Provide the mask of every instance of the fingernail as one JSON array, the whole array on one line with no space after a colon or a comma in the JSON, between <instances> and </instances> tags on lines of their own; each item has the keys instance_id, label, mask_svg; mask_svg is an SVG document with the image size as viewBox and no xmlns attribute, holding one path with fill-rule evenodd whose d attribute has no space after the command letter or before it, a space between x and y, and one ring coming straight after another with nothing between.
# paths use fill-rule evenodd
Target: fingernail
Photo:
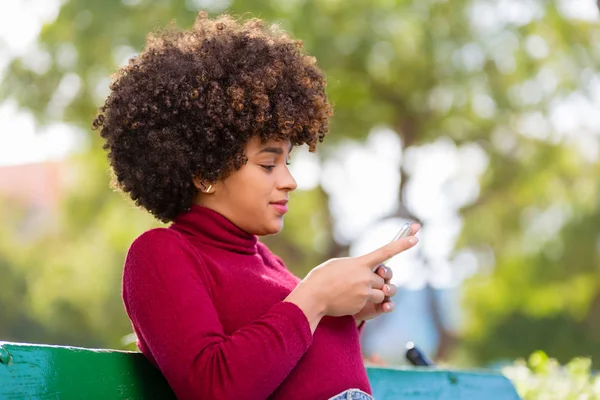
<instances>
[{"instance_id":1,"label":"fingernail","mask_svg":"<svg viewBox=\"0 0 600 400\"><path fill-rule=\"evenodd\" d=\"M410 244L414 244L417 243L418 240L416 236L413 236L409 238L408 241Z\"/></svg>"},{"instance_id":2,"label":"fingernail","mask_svg":"<svg viewBox=\"0 0 600 400\"><path fill-rule=\"evenodd\" d=\"M384 287L386 294L389 294L391 290L391 287L390 286L386 284L385 286L384 284Z\"/></svg>"},{"instance_id":3,"label":"fingernail","mask_svg":"<svg viewBox=\"0 0 600 400\"><path fill-rule=\"evenodd\" d=\"M387 308L386 306L387 311L385 312L391 312L394 308L394 303L390 303L392 302L386 304Z\"/></svg>"}]
</instances>

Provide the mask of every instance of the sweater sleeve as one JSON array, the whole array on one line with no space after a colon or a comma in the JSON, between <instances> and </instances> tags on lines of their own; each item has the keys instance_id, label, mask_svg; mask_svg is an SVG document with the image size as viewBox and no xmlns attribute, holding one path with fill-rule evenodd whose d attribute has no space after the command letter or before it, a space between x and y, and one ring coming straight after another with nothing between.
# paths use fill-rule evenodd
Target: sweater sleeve
<instances>
[{"instance_id":1,"label":"sweater sleeve","mask_svg":"<svg viewBox=\"0 0 600 400\"><path fill-rule=\"evenodd\" d=\"M123 280L123 298L128 315L178 399L263 399L268 397L285 379L312 343L312 336L307 318L299 307L290 302L279 302L260 318L229 335L225 334L208 291L197 271L198 257L188 243L168 229L156 229L143 235L132 244L125 265Z\"/></svg>"}]
</instances>

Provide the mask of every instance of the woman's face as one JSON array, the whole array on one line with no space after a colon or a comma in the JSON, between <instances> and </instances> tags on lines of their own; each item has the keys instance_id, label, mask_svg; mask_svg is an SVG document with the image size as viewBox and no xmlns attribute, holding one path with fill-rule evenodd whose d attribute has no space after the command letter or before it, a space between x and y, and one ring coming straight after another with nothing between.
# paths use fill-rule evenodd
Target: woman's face
<instances>
[{"instance_id":1,"label":"woman's face","mask_svg":"<svg viewBox=\"0 0 600 400\"><path fill-rule=\"evenodd\" d=\"M261 143L260 139L256 137L249 141L245 148L245 153L249 161L238 170L233 172L225 179L213 184L210 193L199 192L195 202L220 213L244 231L256 235L266 235L278 233L283 227L283 217L287 210L287 204L290 192L296 189L297 185L288 168L288 160L291 149L291 144L289 140L283 141L271 140L265 143Z\"/></svg>"}]
</instances>

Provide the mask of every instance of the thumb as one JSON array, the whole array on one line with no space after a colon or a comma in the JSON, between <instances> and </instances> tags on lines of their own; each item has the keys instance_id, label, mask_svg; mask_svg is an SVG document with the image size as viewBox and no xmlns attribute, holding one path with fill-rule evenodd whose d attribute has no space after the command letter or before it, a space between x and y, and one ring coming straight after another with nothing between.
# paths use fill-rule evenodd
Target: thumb
<instances>
[{"instance_id":1,"label":"thumb","mask_svg":"<svg viewBox=\"0 0 600 400\"><path fill-rule=\"evenodd\" d=\"M372 269L398 254L413 247L418 242L418 238L415 236L411 236L393 241L365 255L358 257L358 260L368 267Z\"/></svg>"}]
</instances>

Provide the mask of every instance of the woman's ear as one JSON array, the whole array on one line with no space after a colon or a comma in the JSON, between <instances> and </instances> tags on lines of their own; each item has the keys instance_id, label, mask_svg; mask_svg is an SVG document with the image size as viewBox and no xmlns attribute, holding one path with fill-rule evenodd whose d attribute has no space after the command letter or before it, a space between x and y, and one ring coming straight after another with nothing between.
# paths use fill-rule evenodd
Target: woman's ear
<instances>
[{"instance_id":1,"label":"woman's ear","mask_svg":"<svg viewBox=\"0 0 600 400\"><path fill-rule=\"evenodd\" d=\"M199 190L201 190L203 189L203 185L201 180L198 176L194 176L193 179L194 186Z\"/></svg>"},{"instance_id":2,"label":"woman's ear","mask_svg":"<svg viewBox=\"0 0 600 400\"><path fill-rule=\"evenodd\" d=\"M214 193L214 186L211 184L207 182L202 180L198 177L194 175L193 181L194 185L197 189L203 193L208 194Z\"/></svg>"}]
</instances>

